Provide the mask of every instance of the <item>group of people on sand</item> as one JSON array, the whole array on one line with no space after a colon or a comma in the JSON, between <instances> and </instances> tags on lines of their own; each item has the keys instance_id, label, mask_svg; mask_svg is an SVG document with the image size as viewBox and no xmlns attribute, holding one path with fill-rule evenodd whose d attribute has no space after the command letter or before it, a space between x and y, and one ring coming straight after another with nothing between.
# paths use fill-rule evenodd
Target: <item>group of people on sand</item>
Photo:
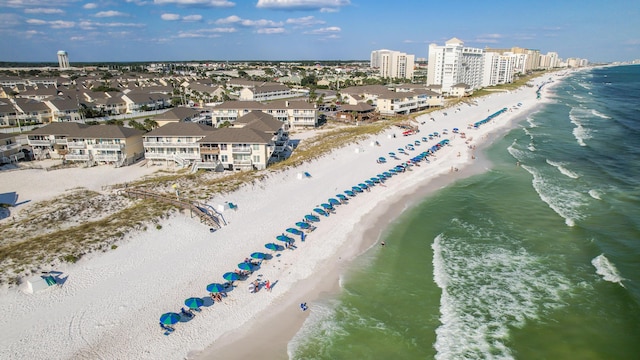
<instances>
[{"instance_id":1,"label":"group of people on sand","mask_svg":"<svg viewBox=\"0 0 640 360\"><path fill-rule=\"evenodd\" d=\"M211 299L215 302L222 302L223 296L221 292L213 293L214 292L210 293ZM224 296L226 297L226 293Z\"/></svg>"},{"instance_id":2,"label":"group of people on sand","mask_svg":"<svg viewBox=\"0 0 640 360\"><path fill-rule=\"evenodd\" d=\"M251 284L249 288L250 292L254 293L258 292L263 286L269 293L271 290L271 285L272 287L270 280L267 280L263 282L261 282L257 279L251 283Z\"/></svg>"}]
</instances>

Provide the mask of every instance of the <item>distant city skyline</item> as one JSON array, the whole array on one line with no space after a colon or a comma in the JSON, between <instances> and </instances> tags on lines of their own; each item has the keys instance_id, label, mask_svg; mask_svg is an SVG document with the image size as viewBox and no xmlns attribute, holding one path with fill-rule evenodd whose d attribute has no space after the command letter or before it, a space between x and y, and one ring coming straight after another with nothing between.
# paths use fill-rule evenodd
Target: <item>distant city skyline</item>
<instances>
[{"instance_id":1,"label":"distant city skyline","mask_svg":"<svg viewBox=\"0 0 640 360\"><path fill-rule=\"evenodd\" d=\"M57 62L57 51L66 50L70 63L83 62L225 60L233 61L248 60L368 60L371 52L377 49L392 49L413 55L417 58L427 58L429 43L441 44L453 37L459 38L469 47L509 48L515 46L539 50L543 53L556 52L564 59L571 57L585 58L592 62L628 61L640 58L640 4L621 0L569 2L541 0L536 2L490 1L431 2L416 0L399 0L394 2L353 0L138 0L104 1L60 0L46 3L40 0L0 0L0 61L23 62Z\"/></svg>"}]
</instances>

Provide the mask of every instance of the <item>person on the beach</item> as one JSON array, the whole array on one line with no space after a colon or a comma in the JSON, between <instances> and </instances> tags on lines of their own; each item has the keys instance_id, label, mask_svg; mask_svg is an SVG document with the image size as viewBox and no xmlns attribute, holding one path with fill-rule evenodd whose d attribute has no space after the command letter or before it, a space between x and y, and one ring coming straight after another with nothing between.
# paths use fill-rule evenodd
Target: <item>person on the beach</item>
<instances>
[{"instance_id":1,"label":"person on the beach","mask_svg":"<svg viewBox=\"0 0 640 360\"><path fill-rule=\"evenodd\" d=\"M269 293L271 290L271 285L270 280L266 280L265 284L265 288Z\"/></svg>"}]
</instances>

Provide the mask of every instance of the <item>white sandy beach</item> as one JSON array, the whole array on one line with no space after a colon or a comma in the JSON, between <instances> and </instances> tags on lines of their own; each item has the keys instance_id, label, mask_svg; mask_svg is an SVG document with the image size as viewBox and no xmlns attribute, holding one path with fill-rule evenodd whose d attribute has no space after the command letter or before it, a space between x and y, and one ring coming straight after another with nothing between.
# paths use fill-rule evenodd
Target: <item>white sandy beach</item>
<instances>
[{"instance_id":1,"label":"white sandy beach","mask_svg":"<svg viewBox=\"0 0 640 360\"><path fill-rule=\"evenodd\" d=\"M213 206L229 201L238 205L237 211L226 210L223 214L228 225L215 232L188 215L177 215L161 222L162 228L129 235L115 250L83 257L78 262L52 269L63 273L64 284L33 294L24 293L24 288L3 288L0 292L3 326L0 331L0 357L6 359L150 359L217 358L230 359L257 355L263 359L287 358L287 345L313 307L313 301L324 293L337 291L338 276L352 258L377 242L380 228L388 223L411 203L408 197L429 187L437 188L461 176L478 155L468 145L481 148L494 136L511 129L514 119L532 110L546 99L536 100L536 87L524 88L508 93L498 93L479 99L477 106L459 105L460 111L447 109L417 118L422 123L419 134L404 137L398 128L334 151L328 155L298 168L271 174L265 181L247 186L232 194L210 199ZM427 162L387 180L384 186L377 186L336 207L336 214L322 218L303 243L295 235L297 249L277 252L246 280L239 282L222 303L211 304L205 286L213 282L223 283L222 274L237 269L237 264L256 251L272 253L264 247L265 242L278 242L275 238L328 199L400 163L387 154L434 131L441 132L446 128L450 134L415 147L414 156L446 137L451 142ZM49 171L25 170L0 173L0 192L17 191L21 200L39 201L79 186L97 190L105 185L124 182L151 173L148 168L132 166L119 169L105 167ZM164 336L157 321L162 313L179 311L188 297L208 298L202 310L190 321L177 323L172 334ZM246 287L255 279L269 279L274 286L271 292L250 293ZM511 109L477 129L467 129L467 125L483 119L504 107ZM23 185L36 182L46 183L55 177L62 182L45 193L42 187ZM456 127L467 134L467 140L450 132ZM299 302L308 302L310 310L302 313L298 306ZM300 172L310 172L311 178L298 178ZM548 74L534 82L539 83L555 76ZM375 163L381 155L389 161L385 164ZM405 163L410 156L398 154Z\"/></svg>"}]
</instances>

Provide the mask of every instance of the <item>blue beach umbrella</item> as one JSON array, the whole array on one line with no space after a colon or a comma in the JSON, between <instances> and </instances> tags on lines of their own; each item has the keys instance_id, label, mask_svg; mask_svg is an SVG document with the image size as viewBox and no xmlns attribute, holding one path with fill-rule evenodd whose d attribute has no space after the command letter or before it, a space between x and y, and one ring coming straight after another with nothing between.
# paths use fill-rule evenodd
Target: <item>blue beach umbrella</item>
<instances>
[{"instance_id":1,"label":"blue beach umbrella","mask_svg":"<svg viewBox=\"0 0 640 360\"><path fill-rule=\"evenodd\" d=\"M397 155L393 152L389 152L388 154L393 157L394 157Z\"/></svg>"},{"instance_id":2,"label":"blue beach umbrella","mask_svg":"<svg viewBox=\"0 0 640 360\"><path fill-rule=\"evenodd\" d=\"M334 210L333 206L327 203L322 203L321 206L322 208L327 210L332 211Z\"/></svg>"},{"instance_id":3,"label":"blue beach umbrella","mask_svg":"<svg viewBox=\"0 0 640 360\"><path fill-rule=\"evenodd\" d=\"M224 285L217 283L214 283L207 285L206 290L211 293L217 293L224 292L225 288L224 289Z\"/></svg>"},{"instance_id":4,"label":"blue beach umbrella","mask_svg":"<svg viewBox=\"0 0 640 360\"><path fill-rule=\"evenodd\" d=\"M238 264L238 268L241 270L249 271L253 271L253 267L250 263L244 262Z\"/></svg>"},{"instance_id":5,"label":"blue beach umbrella","mask_svg":"<svg viewBox=\"0 0 640 360\"><path fill-rule=\"evenodd\" d=\"M289 242L293 240L293 239L285 235L280 235L276 236L276 239L283 242Z\"/></svg>"},{"instance_id":6,"label":"blue beach umbrella","mask_svg":"<svg viewBox=\"0 0 640 360\"><path fill-rule=\"evenodd\" d=\"M296 222L296 226L300 227L301 228L306 230L311 228L311 225L305 222Z\"/></svg>"},{"instance_id":7,"label":"blue beach umbrella","mask_svg":"<svg viewBox=\"0 0 640 360\"><path fill-rule=\"evenodd\" d=\"M374 177L373 176L370 180L377 184L378 183L380 183L380 179Z\"/></svg>"},{"instance_id":8,"label":"blue beach umbrella","mask_svg":"<svg viewBox=\"0 0 640 360\"><path fill-rule=\"evenodd\" d=\"M287 227L286 232L288 232L295 235L302 235L303 233L303 232L297 229L293 228L288 228ZM308 226L309 226L308 224L304 223L305 224Z\"/></svg>"},{"instance_id":9,"label":"blue beach umbrella","mask_svg":"<svg viewBox=\"0 0 640 360\"><path fill-rule=\"evenodd\" d=\"M346 196L342 194L338 194L335 196L341 200L346 201L348 200L347 196Z\"/></svg>"},{"instance_id":10,"label":"blue beach umbrella","mask_svg":"<svg viewBox=\"0 0 640 360\"><path fill-rule=\"evenodd\" d=\"M428 140L428 138L426 137L422 137L422 141L425 142L429 141Z\"/></svg>"},{"instance_id":11,"label":"blue beach umbrella","mask_svg":"<svg viewBox=\"0 0 640 360\"><path fill-rule=\"evenodd\" d=\"M305 215L305 219L312 222L319 222L320 220L320 218L314 215L308 214L310 215Z\"/></svg>"},{"instance_id":12,"label":"blue beach umbrella","mask_svg":"<svg viewBox=\"0 0 640 360\"><path fill-rule=\"evenodd\" d=\"M228 281L234 281L239 280L240 276L237 273L233 272L228 272L223 275L223 279L227 280Z\"/></svg>"},{"instance_id":13,"label":"blue beach umbrella","mask_svg":"<svg viewBox=\"0 0 640 360\"><path fill-rule=\"evenodd\" d=\"M330 204L334 206L340 205L341 204L340 201L334 198L329 198L328 200L329 204Z\"/></svg>"},{"instance_id":14,"label":"blue beach umbrella","mask_svg":"<svg viewBox=\"0 0 640 360\"><path fill-rule=\"evenodd\" d=\"M261 252L255 252L251 254L250 257L254 259L258 259L260 260L265 259L266 256L267 255Z\"/></svg>"},{"instance_id":15,"label":"blue beach umbrella","mask_svg":"<svg viewBox=\"0 0 640 360\"><path fill-rule=\"evenodd\" d=\"M347 195L351 197L355 197L356 195L354 191L350 190L346 190L343 192Z\"/></svg>"},{"instance_id":16,"label":"blue beach umbrella","mask_svg":"<svg viewBox=\"0 0 640 360\"><path fill-rule=\"evenodd\" d=\"M203 305L204 303L204 301L200 298L196 297L192 297L185 300L184 304L191 309L197 309Z\"/></svg>"},{"instance_id":17,"label":"blue beach umbrella","mask_svg":"<svg viewBox=\"0 0 640 360\"><path fill-rule=\"evenodd\" d=\"M274 243L267 243L266 245L265 243L265 248L267 248L269 250L276 251L280 248ZM308 226L309 226L308 224L304 223L302 223Z\"/></svg>"},{"instance_id":18,"label":"blue beach umbrella","mask_svg":"<svg viewBox=\"0 0 640 360\"><path fill-rule=\"evenodd\" d=\"M357 186L353 186L352 189L354 192L361 193L363 192L363 189Z\"/></svg>"},{"instance_id":19,"label":"blue beach umbrella","mask_svg":"<svg viewBox=\"0 0 640 360\"><path fill-rule=\"evenodd\" d=\"M360 183L357 185L361 188L366 190L369 186L364 183Z\"/></svg>"},{"instance_id":20,"label":"blue beach umbrella","mask_svg":"<svg viewBox=\"0 0 640 360\"><path fill-rule=\"evenodd\" d=\"M318 208L314 208L313 211L317 213L326 217L330 216L329 215L325 210Z\"/></svg>"},{"instance_id":21,"label":"blue beach umbrella","mask_svg":"<svg viewBox=\"0 0 640 360\"><path fill-rule=\"evenodd\" d=\"M390 172L386 172L382 173L387 177L390 178L393 174L389 171Z\"/></svg>"},{"instance_id":22,"label":"blue beach umbrella","mask_svg":"<svg viewBox=\"0 0 640 360\"><path fill-rule=\"evenodd\" d=\"M170 312L168 313L162 314L160 318L160 322L165 325L171 325L175 324L181 319L181 315L176 313Z\"/></svg>"}]
</instances>

